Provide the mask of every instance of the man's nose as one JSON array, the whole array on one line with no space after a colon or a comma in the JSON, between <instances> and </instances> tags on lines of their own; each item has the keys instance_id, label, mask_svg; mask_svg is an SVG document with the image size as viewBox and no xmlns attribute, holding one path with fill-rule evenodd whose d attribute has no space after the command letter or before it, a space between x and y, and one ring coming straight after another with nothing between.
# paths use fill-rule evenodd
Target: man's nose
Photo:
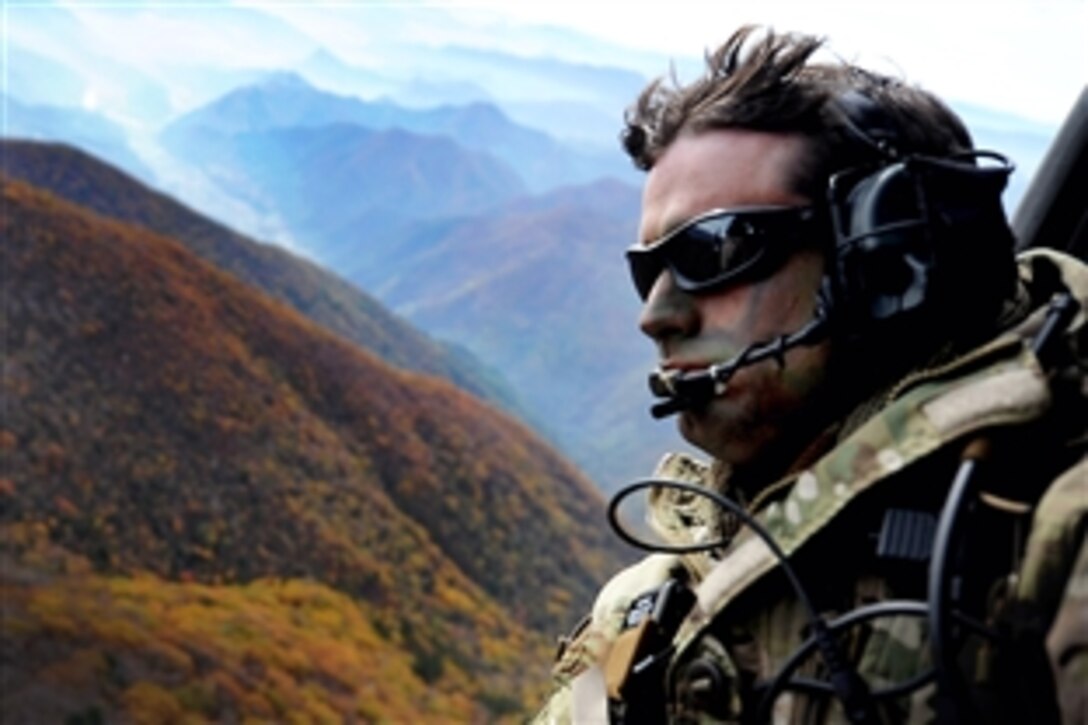
<instances>
[{"instance_id":1,"label":"man's nose","mask_svg":"<svg viewBox=\"0 0 1088 725\"><path fill-rule=\"evenodd\" d=\"M677 286L671 272L666 269L661 272L650 291L643 305L639 320L639 326L643 333L657 341L663 341L669 338L693 334L698 328L698 313L694 297Z\"/></svg>"}]
</instances>

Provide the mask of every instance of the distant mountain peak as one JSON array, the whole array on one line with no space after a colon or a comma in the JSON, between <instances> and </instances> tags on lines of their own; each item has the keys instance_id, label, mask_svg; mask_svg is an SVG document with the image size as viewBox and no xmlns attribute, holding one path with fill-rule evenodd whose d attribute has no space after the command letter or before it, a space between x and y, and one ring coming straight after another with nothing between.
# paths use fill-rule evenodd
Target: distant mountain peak
<instances>
[{"instance_id":1,"label":"distant mountain peak","mask_svg":"<svg viewBox=\"0 0 1088 725\"><path fill-rule=\"evenodd\" d=\"M493 102L482 100L476 100L462 105L467 112L502 117L507 117L500 108Z\"/></svg>"},{"instance_id":2,"label":"distant mountain peak","mask_svg":"<svg viewBox=\"0 0 1088 725\"><path fill-rule=\"evenodd\" d=\"M482 100L476 100L460 106L461 110L467 118L479 122L501 122L512 125L513 123L500 107L493 102Z\"/></svg>"},{"instance_id":3,"label":"distant mountain peak","mask_svg":"<svg viewBox=\"0 0 1088 725\"><path fill-rule=\"evenodd\" d=\"M266 90L285 90L300 91L304 90L317 91L304 77L295 71L284 70L270 71L261 81L250 88L254 88Z\"/></svg>"}]
</instances>

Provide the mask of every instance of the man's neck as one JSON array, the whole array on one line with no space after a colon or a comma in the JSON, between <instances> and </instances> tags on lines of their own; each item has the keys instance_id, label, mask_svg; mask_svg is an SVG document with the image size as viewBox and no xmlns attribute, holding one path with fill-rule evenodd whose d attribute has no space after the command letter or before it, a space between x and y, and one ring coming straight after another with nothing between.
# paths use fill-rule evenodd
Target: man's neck
<instances>
[{"instance_id":1,"label":"man's neck","mask_svg":"<svg viewBox=\"0 0 1088 725\"><path fill-rule=\"evenodd\" d=\"M722 488L747 508L762 506L764 493L777 482L809 467L835 446L841 424L835 422L814 435L807 436L804 443L787 452L783 445L756 460L742 466L730 466L720 463L716 468L725 479Z\"/></svg>"}]
</instances>

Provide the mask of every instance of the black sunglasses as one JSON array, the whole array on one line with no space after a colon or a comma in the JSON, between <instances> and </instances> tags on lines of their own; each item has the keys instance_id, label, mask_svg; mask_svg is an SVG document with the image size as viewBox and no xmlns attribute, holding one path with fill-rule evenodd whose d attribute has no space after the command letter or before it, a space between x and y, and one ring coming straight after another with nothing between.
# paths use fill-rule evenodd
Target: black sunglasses
<instances>
[{"instance_id":1,"label":"black sunglasses","mask_svg":"<svg viewBox=\"0 0 1088 725\"><path fill-rule=\"evenodd\" d=\"M677 286L685 292L703 292L745 279L755 279L770 273L784 260L791 248L788 244L807 239L815 241L822 230L815 229L818 215L815 207L760 207L712 210L693 219L648 245L635 245L627 250L626 255L635 286L641 298L645 300L664 269L670 269Z\"/></svg>"}]
</instances>

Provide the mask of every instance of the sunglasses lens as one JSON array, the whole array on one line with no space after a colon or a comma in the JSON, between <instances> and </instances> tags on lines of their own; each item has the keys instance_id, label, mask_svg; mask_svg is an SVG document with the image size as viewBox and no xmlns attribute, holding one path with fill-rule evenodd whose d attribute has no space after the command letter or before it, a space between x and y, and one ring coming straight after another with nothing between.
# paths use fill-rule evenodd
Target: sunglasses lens
<instances>
[{"instance_id":1,"label":"sunglasses lens","mask_svg":"<svg viewBox=\"0 0 1088 725\"><path fill-rule=\"evenodd\" d=\"M634 284L639 295L642 299L646 299L664 268L659 256L655 253L639 249L628 250L627 257L630 270Z\"/></svg>"},{"instance_id":2,"label":"sunglasses lens","mask_svg":"<svg viewBox=\"0 0 1088 725\"><path fill-rule=\"evenodd\" d=\"M765 246L766 240L760 238L752 225L734 216L725 216L706 220L693 225L679 233L671 246L669 255L670 266L677 276L677 280L682 288L689 287L693 289L726 281L750 266L760 255Z\"/></svg>"},{"instance_id":3,"label":"sunglasses lens","mask_svg":"<svg viewBox=\"0 0 1088 725\"><path fill-rule=\"evenodd\" d=\"M630 249L627 254L636 288L643 299L647 297L662 270L668 266L678 287L686 292L702 292L741 278L757 276L768 269L784 250L784 242L799 235L803 227L812 217L808 209L789 208L757 211L720 212L692 222L650 246Z\"/></svg>"}]
</instances>

